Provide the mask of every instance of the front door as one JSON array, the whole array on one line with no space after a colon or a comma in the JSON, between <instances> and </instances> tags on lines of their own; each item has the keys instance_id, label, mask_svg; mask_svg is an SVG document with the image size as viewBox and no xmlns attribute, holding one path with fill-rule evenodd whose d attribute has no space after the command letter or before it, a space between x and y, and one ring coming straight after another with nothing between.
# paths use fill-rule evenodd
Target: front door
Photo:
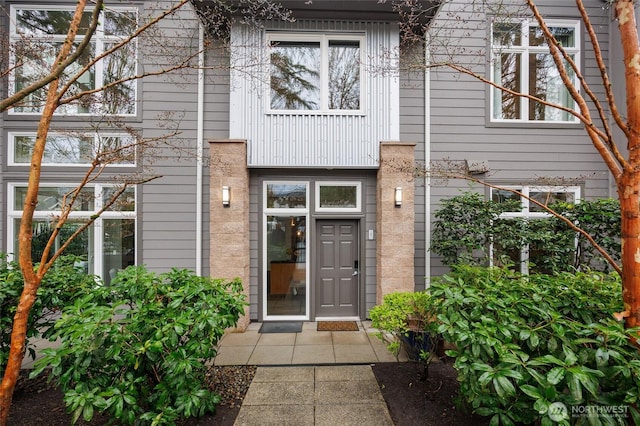
<instances>
[{"instance_id":1,"label":"front door","mask_svg":"<svg viewBox=\"0 0 640 426\"><path fill-rule=\"evenodd\" d=\"M316 317L349 317L358 316L359 310L359 272L358 220L317 220L316 225L316 233L317 237L316 246L317 251L316 276Z\"/></svg>"}]
</instances>

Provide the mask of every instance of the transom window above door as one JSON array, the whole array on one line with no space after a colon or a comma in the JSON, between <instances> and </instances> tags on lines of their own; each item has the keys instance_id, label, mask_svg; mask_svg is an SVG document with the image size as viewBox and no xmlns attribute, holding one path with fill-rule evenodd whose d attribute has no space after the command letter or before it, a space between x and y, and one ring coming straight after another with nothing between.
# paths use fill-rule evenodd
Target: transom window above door
<instances>
[{"instance_id":1,"label":"transom window above door","mask_svg":"<svg viewBox=\"0 0 640 426\"><path fill-rule=\"evenodd\" d=\"M357 212L361 211L361 182L316 182L315 201L316 211L323 212Z\"/></svg>"},{"instance_id":2,"label":"transom window above door","mask_svg":"<svg viewBox=\"0 0 640 426\"><path fill-rule=\"evenodd\" d=\"M284 33L268 33L267 38L269 49L270 85L269 106L270 111L333 112L357 112L362 109L361 58L365 36L354 34Z\"/></svg>"}]
</instances>

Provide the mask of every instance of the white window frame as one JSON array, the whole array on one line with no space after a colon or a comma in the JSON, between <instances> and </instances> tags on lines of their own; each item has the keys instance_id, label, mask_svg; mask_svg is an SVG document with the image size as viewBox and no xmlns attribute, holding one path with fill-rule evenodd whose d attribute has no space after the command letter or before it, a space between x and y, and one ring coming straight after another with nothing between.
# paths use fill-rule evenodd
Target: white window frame
<instances>
[{"instance_id":1,"label":"white window frame","mask_svg":"<svg viewBox=\"0 0 640 426\"><path fill-rule=\"evenodd\" d=\"M494 66L496 54L509 53L519 54L521 59L520 68L520 83L521 93L528 94L529 90L529 53L549 53L549 48L545 46L529 46L529 28L539 26L536 21L523 20L512 24L520 24L521 32L521 45L498 46L494 45L493 27L495 23L491 23L491 53L490 80L495 83ZM490 121L497 123L510 123L575 124L579 121L572 114L569 120L529 120L529 98L519 97L521 115L520 119L504 119L495 117L496 95L503 93L499 89L490 87ZM545 23L550 27L561 27L574 28L575 47L563 47L569 55L573 55L575 63L580 67L581 61L581 50L582 42L580 20L549 20ZM579 88L579 81L576 74L574 78L574 85ZM574 100L573 109L577 109L577 104Z\"/></svg>"},{"instance_id":2,"label":"white window frame","mask_svg":"<svg viewBox=\"0 0 640 426\"><path fill-rule=\"evenodd\" d=\"M18 136L37 137L37 132L8 132L8 166L29 166L29 162L17 162L15 158L15 138ZM93 150L94 156L100 144L100 138L119 137L134 138L126 133L107 132L103 133L97 133L87 132L78 134L72 136L91 137L94 139ZM67 167L81 167L85 168L91 164L90 162L78 163L63 163L47 162L43 161L42 166ZM137 163L137 150L135 144L131 147L134 151L134 161L129 163L109 164L106 167L116 167L120 168L127 167L136 167ZM65 136L63 133L51 132L47 135L50 137L61 136Z\"/></svg>"},{"instance_id":3,"label":"white window frame","mask_svg":"<svg viewBox=\"0 0 640 426\"><path fill-rule=\"evenodd\" d=\"M297 32L274 32L270 31L266 33L266 55L267 73L267 80L265 94L265 109L267 113L276 114L319 115L364 115L365 107L365 74L363 70L365 46L365 34L359 33L337 32L333 33ZM313 110L271 109L271 90L269 82L271 77L270 47L272 42L318 42L320 46L321 63L320 76L320 108ZM359 41L360 63L359 83L360 87L359 100L359 109L328 109L329 90L328 47L331 40L344 41Z\"/></svg>"},{"instance_id":4,"label":"white window frame","mask_svg":"<svg viewBox=\"0 0 640 426\"><path fill-rule=\"evenodd\" d=\"M362 208L362 186L360 181L316 181L315 188L315 211L320 212L360 212ZM356 207L347 207L343 208L337 207L321 207L320 196L320 188L323 186L333 186L356 187Z\"/></svg>"},{"instance_id":5,"label":"white window frame","mask_svg":"<svg viewBox=\"0 0 640 426\"><path fill-rule=\"evenodd\" d=\"M525 218L534 219L551 217L552 215L547 212L530 212L531 201L527 197L533 192L573 193L576 205L581 199L581 187L577 186L540 186L518 185L516 186L502 186L499 188L490 188L489 195L489 200L493 200L493 191L504 189L510 189L519 191L525 196L520 198L522 209L518 212L505 212L500 214L499 218L507 219L512 218ZM528 264L529 260L529 247L525 246L521 248L520 259L520 272L523 274L529 274ZM493 266L494 250L493 243L491 243L489 249L490 266ZM577 246L578 241L576 237L575 245Z\"/></svg>"},{"instance_id":6,"label":"white window frame","mask_svg":"<svg viewBox=\"0 0 640 426\"><path fill-rule=\"evenodd\" d=\"M102 276L101 271L103 270L104 248L103 221L110 219L133 219L135 231L134 248L138 248L137 191L137 186L133 186L134 194L136 200L133 211L115 211L107 210L98 217L92 225L94 232L93 251L95 259L89 261L93 264L94 275ZM14 225L15 219L21 219L22 211L15 208L15 188L26 188L28 184L24 182L12 182L7 185L7 251L9 260L13 260L17 247L14 247L15 235L18 230ZM95 197L94 210L78 211L70 211L68 220L79 220L88 219L103 207L103 189L115 187L117 185L99 184L85 186L85 188L93 188ZM60 214L62 212L51 210L41 211L35 210L33 220L44 220ZM74 183L42 183L40 187L74 187ZM134 261L137 265L137 255Z\"/></svg>"},{"instance_id":7,"label":"white window frame","mask_svg":"<svg viewBox=\"0 0 640 426\"><path fill-rule=\"evenodd\" d=\"M10 43L13 44L20 41L21 37L18 34L16 29L17 17L17 10L37 10L60 11L75 11L75 6L53 5L40 4L38 5L11 5L10 14ZM120 42L123 38L116 36L106 36L104 30L105 16L103 11L94 35L92 37L92 43L95 43L95 53L96 57L105 51L105 44ZM101 60L94 65L95 73L95 88L101 87L104 80L104 72L103 61ZM34 39L40 41L53 43L58 42L62 43L66 38L66 34L60 34L58 35L49 35ZM134 91L135 95L134 104L134 112L127 114L106 114L112 116L126 116L128 117L137 115L139 96L137 82L134 81L135 85ZM130 12L139 14L139 9L134 7L109 7L109 11L120 13ZM16 112L13 107L8 110L9 115L17 115L38 116L42 112ZM13 94L15 89L15 75L12 71L9 75L9 94ZM99 115L99 113L88 112L84 113L65 112L63 115L68 116L88 116ZM136 74L138 69L137 39L130 42L136 44L136 58L134 58ZM9 58L11 69L15 68L15 57L12 53ZM75 37L75 42L79 42L83 39L83 35L79 34ZM101 105L96 110L102 111Z\"/></svg>"},{"instance_id":8,"label":"white window frame","mask_svg":"<svg viewBox=\"0 0 640 426\"><path fill-rule=\"evenodd\" d=\"M310 198L309 200L310 182L308 181L265 180L262 185L263 201L262 224L262 235L267 236L267 216L305 216L307 229L306 242L308 251L309 237L308 227L310 223L309 210ZM305 195L306 199L306 204L304 208L267 208L267 186L273 184L296 185L305 185L306 189ZM262 298L263 320L308 320L310 317L310 293L308 290L310 287L310 270L309 255L305 256L305 275L307 290L305 293L305 315L269 315L267 308L267 247L267 238L262 238L262 261L264 265L262 269Z\"/></svg>"}]
</instances>

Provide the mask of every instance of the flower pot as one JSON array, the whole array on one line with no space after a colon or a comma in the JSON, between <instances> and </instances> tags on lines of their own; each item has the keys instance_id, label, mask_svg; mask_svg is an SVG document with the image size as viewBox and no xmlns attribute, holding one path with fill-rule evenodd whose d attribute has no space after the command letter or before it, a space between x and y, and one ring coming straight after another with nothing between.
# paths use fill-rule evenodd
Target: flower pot
<instances>
[{"instance_id":1,"label":"flower pot","mask_svg":"<svg viewBox=\"0 0 640 426\"><path fill-rule=\"evenodd\" d=\"M401 336L402 343L409 359L413 361L419 361L421 360L420 356L421 352L427 352L431 351L432 345L430 334L424 331L409 331Z\"/></svg>"}]
</instances>

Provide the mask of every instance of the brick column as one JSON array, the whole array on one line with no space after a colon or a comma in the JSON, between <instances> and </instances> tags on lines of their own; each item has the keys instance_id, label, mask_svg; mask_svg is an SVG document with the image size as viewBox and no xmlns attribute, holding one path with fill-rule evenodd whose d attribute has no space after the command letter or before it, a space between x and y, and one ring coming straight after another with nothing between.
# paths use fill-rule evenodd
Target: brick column
<instances>
[{"instance_id":1,"label":"brick column","mask_svg":"<svg viewBox=\"0 0 640 426\"><path fill-rule=\"evenodd\" d=\"M246 164L247 155L246 140L217 140L210 142L210 154L211 158L210 173L210 271L213 278L233 279L239 277L242 281L244 294L249 303L250 266L249 227L249 174ZM244 331L250 322L248 305L244 315L240 318L237 331ZM230 206L224 208L222 204L222 186L228 186L230 190Z\"/></svg>"},{"instance_id":2,"label":"brick column","mask_svg":"<svg viewBox=\"0 0 640 426\"><path fill-rule=\"evenodd\" d=\"M405 167L415 165L414 144L397 142L382 142L380 148L380 166L377 177L377 245L376 266L377 270L376 303L380 304L384 295L394 292L403 291L414 291L415 285L414 257L415 253L414 242L415 223L414 216L414 180ZM396 186L402 188L402 204L399 208L395 206L394 198Z\"/></svg>"}]
</instances>

